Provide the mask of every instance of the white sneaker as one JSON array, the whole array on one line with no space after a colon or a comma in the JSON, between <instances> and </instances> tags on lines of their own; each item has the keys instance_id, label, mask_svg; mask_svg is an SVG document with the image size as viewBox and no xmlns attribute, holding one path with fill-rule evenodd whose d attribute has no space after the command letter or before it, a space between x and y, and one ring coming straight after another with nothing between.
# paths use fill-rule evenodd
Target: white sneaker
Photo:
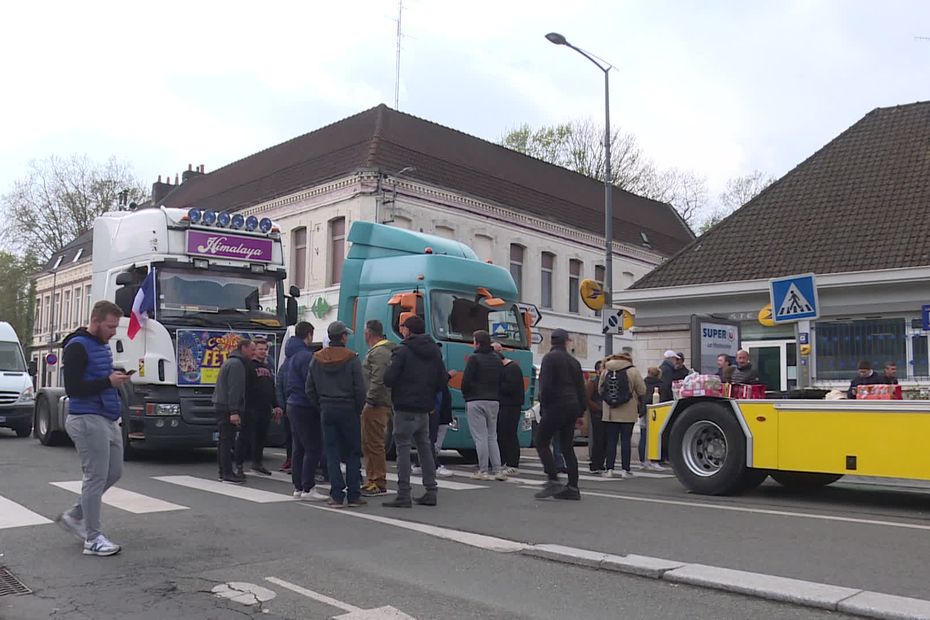
<instances>
[{"instance_id":1,"label":"white sneaker","mask_svg":"<svg viewBox=\"0 0 930 620\"><path fill-rule=\"evenodd\" d=\"M312 501L319 502L326 501L330 499L330 497L321 493L314 487L314 488L307 492L303 492L300 499L303 501Z\"/></svg>"},{"instance_id":2,"label":"white sneaker","mask_svg":"<svg viewBox=\"0 0 930 620\"><path fill-rule=\"evenodd\" d=\"M471 476L472 479L479 480L490 480L491 478L487 473L479 471L475 471Z\"/></svg>"},{"instance_id":3,"label":"white sneaker","mask_svg":"<svg viewBox=\"0 0 930 620\"><path fill-rule=\"evenodd\" d=\"M300 490L296 490L296 488L293 493L293 498L297 500L300 500L302 495L302 493Z\"/></svg>"},{"instance_id":4,"label":"white sneaker","mask_svg":"<svg viewBox=\"0 0 930 620\"><path fill-rule=\"evenodd\" d=\"M86 541L87 532L83 521L73 518L68 512L64 512L55 519L56 523L66 532L74 536L81 541Z\"/></svg>"},{"instance_id":5,"label":"white sneaker","mask_svg":"<svg viewBox=\"0 0 930 620\"><path fill-rule=\"evenodd\" d=\"M412 466L411 469L411 474L416 475L421 475L422 473L422 467L418 466Z\"/></svg>"},{"instance_id":6,"label":"white sneaker","mask_svg":"<svg viewBox=\"0 0 930 620\"><path fill-rule=\"evenodd\" d=\"M667 471L667 468L663 467L657 462L649 462L647 468L652 471L661 472Z\"/></svg>"},{"instance_id":7,"label":"white sneaker","mask_svg":"<svg viewBox=\"0 0 930 620\"><path fill-rule=\"evenodd\" d=\"M604 478L610 478L614 477L614 473L612 469L608 469L602 472L601 476Z\"/></svg>"},{"instance_id":8,"label":"white sneaker","mask_svg":"<svg viewBox=\"0 0 930 620\"><path fill-rule=\"evenodd\" d=\"M441 464L436 470L436 475L440 477L452 477L455 473L450 469Z\"/></svg>"},{"instance_id":9,"label":"white sneaker","mask_svg":"<svg viewBox=\"0 0 930 620\"><path fill-rule=\"evenodd\" d=\"M508 478L507 474L504 470L500 470L495 474L494 479L498 481L506 481Z\"/></svg>"},{"instance_id":10,"label":"white sneaker","mask_svg":"<svg viewBox=\"0 0 930 620\"><path fill-rule=\"evenodd\" d=\"M632 472L630 471L622 470L620 474L621 479L626 479L633 478L634 476Z\"/></svg>"},{"instance_id":11,"label":"white sneaker","mask_svg":"<svg viewBox=\"0 0 930 620\"><path fill-rule=\"evenodd\" d=\"M121 547L111 542L104 535L100 534L92 541L85 541L83 551L83 555L92 555L105 557L114 555L120 552Z\"/></svg>"},{"instance_id":12,"label":"white sneaker","mask_svg":"<svg viewBox=\"0 0 930 620\"><path fill-rule=\"evenodd\" d=\"M514 467L507 467L504 471L510 476L518 476L520 472L518 468Z\"/></svg>"}]
</instances>

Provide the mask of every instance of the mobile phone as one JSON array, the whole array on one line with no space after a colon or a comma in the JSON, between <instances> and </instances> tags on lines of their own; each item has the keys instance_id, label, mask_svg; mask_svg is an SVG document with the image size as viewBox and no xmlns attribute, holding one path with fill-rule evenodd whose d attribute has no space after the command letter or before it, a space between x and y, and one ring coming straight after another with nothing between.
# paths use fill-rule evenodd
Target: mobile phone
<instances>
[{"instance_id":1,"label":"mobile phone","mask_svg":"<svg viewBox=\"0 0 930 620\"><path fill-rule=\"evenodd\" d=\"M131 369L125 372L127 373L124 374L131 375L132 375L137 372L135 369Z\"/></svg>"}]
</instances>

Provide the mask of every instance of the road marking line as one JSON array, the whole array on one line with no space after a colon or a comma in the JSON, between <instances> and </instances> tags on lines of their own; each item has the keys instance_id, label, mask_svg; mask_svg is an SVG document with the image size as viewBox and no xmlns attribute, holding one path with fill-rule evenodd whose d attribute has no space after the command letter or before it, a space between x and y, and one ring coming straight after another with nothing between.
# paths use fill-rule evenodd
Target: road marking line
<instances>
[{"instance_id":1,"label":"road marking line","mask_svg":"<svg viewBox=\"0 0 930 620\"><path fill-rule=\"evenodd\" d=\"M275 493L225 483L186 475L170 476L153 477L154 479L184 487L200 490L257 503L268 503L294 501L292 495Z\"/></svg>"},{"instance_id":2,"label":"road marking line","mask_svg":"<svg viewBox=\"0 0 930 620\"><path fill-rule=\"evenodd\" d=\"M446 480L437 476L437 485L439 488L443 488L451 490L471 490L487 488L488 487L482 485L462 483ZM416 476L410 476L410 483L422 485L422 477ZM387 473L386 477L388 481L396 482L398 481L398 477L396 473Z\"/></svg>"},{"instance_id":3,"label":"road marking line","mask_svg":"<svg viewBox=\"0 0 930 620\"><path fill-rule=\"evenodd\" d=\"M51 523L52 521L45 517L28 509L17 503L0 496L0 529Z\"/></svg>"},{"instance_id":4,"label":"road marking line","mask_svg":"<svg viewBox=\"0 0 930 620\"><path fill-rule=\"evenodd\" d=\"M505 553L519 552L528 547L527 544L490 536L436 526L375 515L367 513L335 509L329 508L321 505L301 504L303 506L376 522L426 534L434 537L452 541L486 550Z\"/></svg>"},{"instance_id":5,"label":"road marking line","mask_svg":"<svg viewBox=\"0 0 930 620\"><path fill-rule=\"evenodd\" d=\"M821 520L912 529L930 531L930 525L924 525L899 522L828 515L767 509L720 505L705 503L631 496L589 491L583 491L583 495L587 495L631 501L657 504L681 506L691 508L702 508L736 512L740 512Z\"/></svg>"},{"instance_id":6,"label":"road marking line","mask_svg":"<svg viewBox=\"0 0 930 620\"><path fill-rule=\"evenodd\" d=\"M142 514L183 510L187 510L187 506L179 505L116 487L110 487L101 498L104 504L135 514ZM79 495L81 494L82 481L53 482L49 484Z\"/></svg>"},{"instance_id":7,"label":"road marking line","mask_svg":"<svg viewBox=\"0 0 930 620\"><path fill-rule=\"evenodd\" d=\"M342 610L349 613L355 613L364 611L363 609L314 591L302 587L284 580L273 576L264 578L266 581L300 594L306 597Z\"/></svg>"}]
</instances>

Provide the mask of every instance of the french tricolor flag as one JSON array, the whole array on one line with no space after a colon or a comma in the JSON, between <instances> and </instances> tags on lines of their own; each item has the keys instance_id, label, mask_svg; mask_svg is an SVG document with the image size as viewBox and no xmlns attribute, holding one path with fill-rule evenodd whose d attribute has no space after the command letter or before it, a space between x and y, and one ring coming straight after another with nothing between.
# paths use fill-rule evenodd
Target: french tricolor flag
<instances>
[{"instance_id":1,"label":"french tricolor flag","mask_svg":"<svg viewBox=\"0 0 930 620\"><path fill-rule=\"evenodd\" d=\"M143 282L134 299L130 316L128 330L127 334L130 340L134 339L137 334L142 328L147 320L150 313L154 311L155 305L155 269L153 265Z\"/></svg>"}]
</instances>

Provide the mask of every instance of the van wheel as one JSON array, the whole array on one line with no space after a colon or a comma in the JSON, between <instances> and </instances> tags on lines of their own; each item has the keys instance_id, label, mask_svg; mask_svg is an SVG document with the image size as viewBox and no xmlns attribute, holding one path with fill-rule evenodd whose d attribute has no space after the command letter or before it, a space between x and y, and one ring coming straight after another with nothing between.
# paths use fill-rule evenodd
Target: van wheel
<instances>
[{"instance_id":1,"label":"van wheel","mask_svg":"<svg viewBox=\"0 0 930 620\"><path fill-rule=\"evenodd\" d=\"M14 429L18 438L23 438L27 437L32 434L33 427L31 422L15 427Z\"/></svg>"},{"instance_id":2,"label":"van wheel","mask_svg":"<svg viewBox=\"0 0 930 620\"><path fill-rule=\"evenodd\" d=\"M775 471L770 474L774 480L783 486L790 489L814 489L829 485L837 481L844 476L841 474L833 474L785 471Z\"/></svg>"},{"instance_id":3,"label":"van wheel","mask_svg":"<svg viewBox=\"0 0 930 620\"><path fill-rule=\"evenodd\" d=\"M128 422L124 417L120 422L123 445L123 461L130 461L138 459L139 455L138 449L132 447L132 443L128 436Z\"/></svg>"},{"instance_id":4,"label":"van wheel","mask_svg":"<svg viewBox=\"0 0 930 620\"><path fill-rule=\"evenodd\" d=\"M684 411L673 426L669 450L669 454L676 476L685 487L696 493L711 495L724 495L738 493L743 489L742 484L761 483L764 477L752 476L747 477L745 439L738 423L731 412L716 404L706 402L693 404Z\"/></svg>"},{"instance_id":5,"label":"van wheel","mask_svg":"<svg viewBox=\"0 0 930 620\"><path fill-rule=\"evenodd\" d=\"M51 406L47 397L41 396L36 402L36 420L35 425L36 431L36 435L42 445L47 446L57 446L63 443L62 433L59 431L52 430L52 426L51 417L52 413Z\"/></svg>"}]
</instances>

